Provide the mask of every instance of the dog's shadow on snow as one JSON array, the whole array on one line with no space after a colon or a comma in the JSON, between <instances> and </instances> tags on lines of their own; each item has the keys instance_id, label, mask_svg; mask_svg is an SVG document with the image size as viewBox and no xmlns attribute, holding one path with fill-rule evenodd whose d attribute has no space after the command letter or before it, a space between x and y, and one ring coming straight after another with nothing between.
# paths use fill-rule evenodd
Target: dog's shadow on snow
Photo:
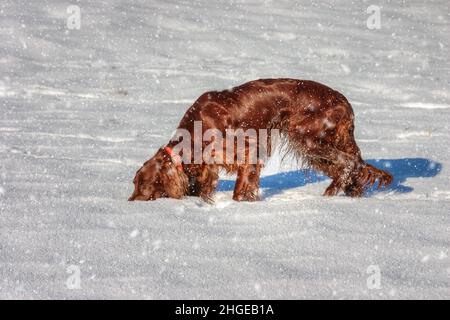
<instances>
[{"instance_id":1,"label":"dog's shadow on snow","mask_svg":"<svg viewBox=\"0 0 450 320\"><path fill-rule=\"evenodd\" d=\"M388 159L368 160L367 162L379 168L390 172L394 177L393 183L390 186L380 189L380 191L393 191L399 193L410 193L414 188L402 184L409 178L429 178L438 175L442 168L440 163L428 159L420 158L405 158L403 159ZM268 198L289 189L300 187L313 183L329 180L329 178L323 175L317 173L313 170L306 169L306 170L289 171L267 176L261 177L260 186L263 191L263 197ZM216 191L232 191L234 188L235 180L220 180ZM366 191L366 196L372 195L378 191L376 185Z\"/></svg>"}]
</instances>

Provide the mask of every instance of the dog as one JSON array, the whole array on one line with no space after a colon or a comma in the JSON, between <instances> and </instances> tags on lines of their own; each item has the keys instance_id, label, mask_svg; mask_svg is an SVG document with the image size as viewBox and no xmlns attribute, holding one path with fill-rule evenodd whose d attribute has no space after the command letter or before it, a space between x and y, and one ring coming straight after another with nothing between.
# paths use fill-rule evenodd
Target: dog
<instances>
[{"instance_id":1,"label":"dog","mask_svg":"<svg viewBox=\"0 0 450 320\"><path fill-rule=\"evenodd\" d=\"M347 196L360 197L368 187L373 186L378 180L378 188L389 185L393 179L392 175L365 162L362 158L354 137L354 115L351 105L342 94L322 84L312 81L292 79L260 79L223 91L212 91L201 95L187 111L179 124L178 129L188 133L195 141L186 141L188 146L201 145L200 154L211 145L214 140L197 142L208 129L220 134L226 134L227 130L236 129L259 131L267 130L268 142L265 150L269 157L272 151L272 133L274 129L286 144L287 153L294 155L309 167L330 177L331 183L324 192L324 196L334 196L342 192ZM245 156L243 161L237 161L238 155L235 141L231 150L223 151L224 141L216 143L209 158L199 157L194 161L199 152L175 151L177 146L186 138L174 137L137 171L133 181L134 191L129 200L153 200L164 197L180 199L186 196L197 196L207 201L211 201L219 179L219 170L224 169L227 173L238 174L232 198L237 201L252 201L259 200L259 188L260 174L265 158L260 157L255 161L249 161L251 139L244 135L245 141L243 152ZM258 152L262 149L261 139L256 139L256 148ZM200 131L194 127L197 122L201 124Z\"/></svg>"}]
</instances>

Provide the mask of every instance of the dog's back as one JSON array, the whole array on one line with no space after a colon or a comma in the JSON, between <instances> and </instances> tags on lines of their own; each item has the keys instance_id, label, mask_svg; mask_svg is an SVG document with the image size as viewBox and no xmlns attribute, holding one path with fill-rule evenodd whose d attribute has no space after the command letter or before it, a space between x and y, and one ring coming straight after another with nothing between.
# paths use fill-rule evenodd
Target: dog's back
<instances>
[{"instance_id":1,"label":"dog's back","mask_svg":"<svg viewBox=\"0 0 450 320\"><path fill-rule=\"evenodd\" d=\"M242 128L265 129L271 126L281 128L282 121L294 115L297 120L306 120L310 119L319 112L325 115L327 109L331 109L339 104L347 110L340 110L353 115L350 105L342 94L324 85L313 81L290 79L258 79L228 90L207 92L201 95L187 111L180 123L179 127L191 130L194 120L201 121L208 119L216 121L219 117L222 123L215 123L217 129L233 128ZM207 123L204 129L210 128Z\"/></svg>"}]
</instances>

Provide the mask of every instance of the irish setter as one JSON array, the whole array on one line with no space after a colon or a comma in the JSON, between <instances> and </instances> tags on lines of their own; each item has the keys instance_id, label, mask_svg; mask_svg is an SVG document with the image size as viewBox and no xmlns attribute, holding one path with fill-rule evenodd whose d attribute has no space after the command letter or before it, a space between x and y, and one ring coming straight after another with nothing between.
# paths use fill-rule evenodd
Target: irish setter
<instances>
[{"instance_id":1,"label":"irish setter","mask_svg":"<svg viewBox=\"0 0 450 320\"><path fill-rule=\"evenodd\" d=\"M220 168L237 175L233 199L239 201L253 201L259 199L259 188L260 172L265 158L259 156L257 161L249 161L249 139L246 138L244 161L237 162L237 148L232 149L232 161L225 161L225 153L219 146L224 146L222 141L211 152L213 160L201 157L202 153L215 139L204 141L201 136L208 130L225 134L228 129L241 129L268 130L268 144L266 148L269 156L272 150L271 141L271 131L276 130L286 143L287 150L308 166L330 177L332 181L323 194L331 197L342 191L348 196L357 197L363 195L366 188L373 185L378 181L378 187L387 186L392 182L392 175L364 162L354 138L354 115L351 105L343 95L324 85L311 81L291 79L261 79L249 82L229 90L208 92L200 96L187 111L181 121L178 128L190 134L194 141L188 143L193 146L200 138L200 161L194 161L195 152L175 151L177 146L183 139L175 137L163 147L137 171L134 180L134 191L129 200L154 200L161 197L180 198L187 196L199 196L210 202L218 182ZM195 122L202 124L201 132L195 129ZM263 149L258 139L257 149Z\"/></svg>"}]
</instances>

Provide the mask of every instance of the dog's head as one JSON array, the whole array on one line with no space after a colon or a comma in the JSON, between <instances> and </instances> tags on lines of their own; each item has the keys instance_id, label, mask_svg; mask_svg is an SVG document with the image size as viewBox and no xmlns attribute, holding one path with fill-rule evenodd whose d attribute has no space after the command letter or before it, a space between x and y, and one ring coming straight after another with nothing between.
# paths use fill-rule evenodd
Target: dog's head
<instances>
[{"instance_id":1,"label":"dog's head","mask_svg":"<svg viewBox=\"0 0 450 320\"><path fill-rule=\"evenodd\" d=\"M137 171L133 181L135 190L128 200L130 201L139 200L155 200L163 197L167 197L179 199L186 195L188 187L188 179L182 168L181 163L177 163L173 157L167 149L161 148L150 160L146 161L142 167Z\"/></svg>"}]
</instances>

